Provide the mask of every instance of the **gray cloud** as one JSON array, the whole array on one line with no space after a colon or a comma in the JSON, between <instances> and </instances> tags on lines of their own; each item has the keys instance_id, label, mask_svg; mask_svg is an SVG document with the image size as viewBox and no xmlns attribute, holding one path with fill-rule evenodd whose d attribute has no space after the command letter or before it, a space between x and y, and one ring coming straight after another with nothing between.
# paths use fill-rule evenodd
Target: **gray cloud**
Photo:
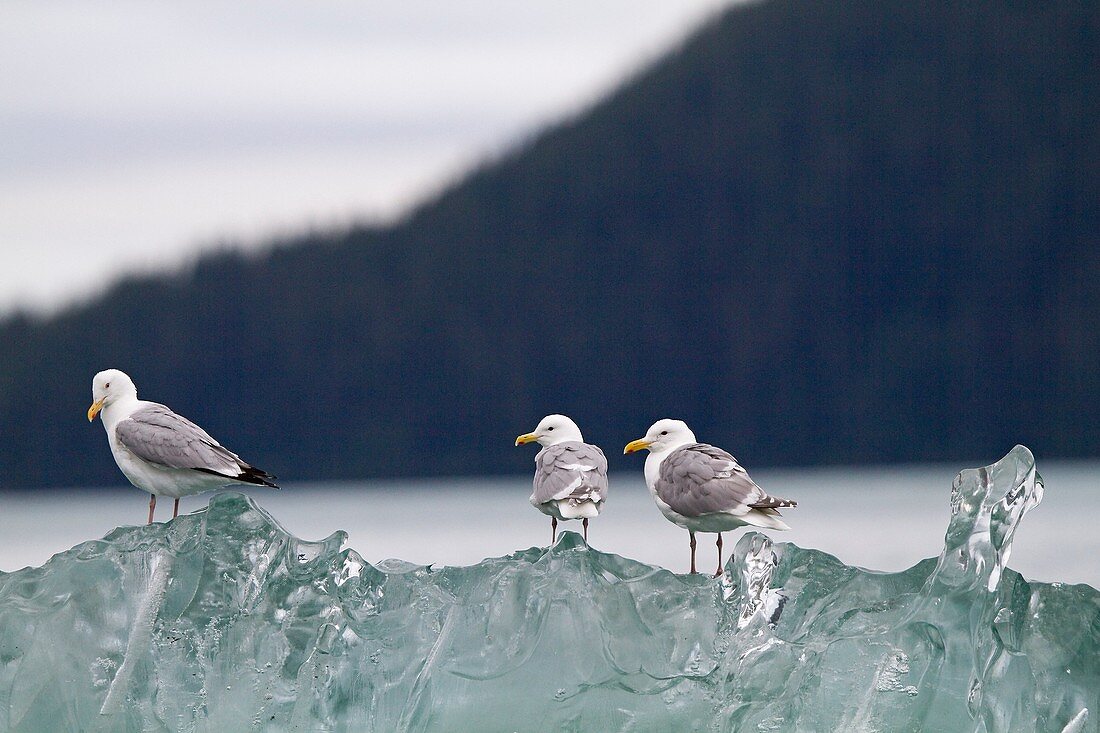
<instances>
[{"instance_id":1,"label":"gray cloud","mask_svg":"<svg viewBox=\"0 0 1100 733\"><path fill-rule=\"evenodd\" d=\"M303 2L151 4L132 0L108 4L19 0L6 3L0 34L0 233L9 265L0 274L0 311L19 305L49 308L95 292L124 271L177 264L222 237L256 242L272 231L396 214L463 168L547 121L575 111L643 61L654 56L724 0L618 0L541 3L492 2L312 3Z\"/></svg>"}]
</instances>

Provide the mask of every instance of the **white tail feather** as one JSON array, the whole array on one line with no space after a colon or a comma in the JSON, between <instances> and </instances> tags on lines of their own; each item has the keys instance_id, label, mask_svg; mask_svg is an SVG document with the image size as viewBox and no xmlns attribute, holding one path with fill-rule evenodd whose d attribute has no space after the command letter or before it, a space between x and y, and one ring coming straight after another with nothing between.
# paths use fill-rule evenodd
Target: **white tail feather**
<instances>
[{"instance_id":1,"label":"white tail feather","mask_svg":"<svg viewBox=\"0 0 1100 733\"><path fill-rule=\"evenodd\" d=\"M752 509L744 515L739 518L748 524L758 527L779 530L788 530L791 528L777 516L760 511L756 509Z\"/></svg>"},{"instance_id":2,"label":"white tail feather","mask_svg":"<svg viewBox=\"0 0 1100 733\"><path fill-rule=\"evenodd\" d=\"M557 501L557 506L562 519L570 519L593 518L597 517L599 513L599 509L595 502L587 501L573 504L570 500L566 499Z\"/></svg>"}]
</instances>

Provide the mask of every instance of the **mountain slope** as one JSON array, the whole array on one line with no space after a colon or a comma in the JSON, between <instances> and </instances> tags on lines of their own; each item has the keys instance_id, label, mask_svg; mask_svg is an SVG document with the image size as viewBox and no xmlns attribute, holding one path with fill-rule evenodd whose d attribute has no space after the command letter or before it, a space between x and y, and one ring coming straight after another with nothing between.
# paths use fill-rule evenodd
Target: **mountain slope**
<instances>
[{"instance_id":1,"label":"mountain slope","mask_svg":"<svg viewBox=\"0 0 1100 733\"><path fill-rule=\"evenodd\" d=\"M217 254L178 276L127 280L96 301L46 321L15 317L0 325L0 433L8 444L0 459L0 485L35 486L119 482L99 426L82 425L93 372L112 365L130 372L144 397L169 403L254 462L287 479L523 471L532 458L510 443L548 411L566 412L612 456L612 470L637 464L613 455L659 416L684 417L704 439L729 447L746 465L987 458L1023 441L1041 456L1085 456L1100 453L1100 148L1097 130L1099 10L1091 3L802 2L774 0L732 9L587 113L545 132L523 148L485 166L392 228L311 235L260 256Z\"/></svg>"}]
</instances>

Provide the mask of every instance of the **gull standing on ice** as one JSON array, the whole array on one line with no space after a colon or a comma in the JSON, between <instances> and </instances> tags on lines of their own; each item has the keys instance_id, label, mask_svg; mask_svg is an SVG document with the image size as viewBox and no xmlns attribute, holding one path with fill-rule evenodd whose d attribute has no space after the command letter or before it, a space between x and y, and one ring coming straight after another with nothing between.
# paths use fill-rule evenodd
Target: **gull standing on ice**
<instances>
[{"instance_id":1,"label":"gull standing on ice","mask_svg":"<svg viewBox=\"0 0 1100 733\"><path fill-rule=\"evenodd\" d=\"M552 543L556 540L557 522L561 520L582 519L583 535L586 542L589 519L598 516L608 492L607 461L600 447L585 443L580 430L573 420L563 415L552 414L543 418L533 432L517 436L515 446L535 441L543 447L535 457L536 466L530 502L538 509L551 517Z\"/></svg>"},{"instance_id":2,"label":"gull standing on ice","mask_svg":"<svg viewBox=\"0 0 1100 733\"><path fill-rule=\"evenodd\" d=\"M177 517L180 497L239 483L279 488L272 482L276 477L243 461L195 424L161 404L137 399L137 388L130 377L118 369L108 369L95 375L92 384L93 402L87 413L90 422L100 413L114 459L121 470L134 486L151 493L148 523L152 524L157 495L164 495L175 498L173 517Z\"/></svg>"},{"instance_id":3,"label":"gull standing on ice","mask_svg":"<svg viewBox=\"0 0 1100 733\"><path fill-rule=\"evenodd\" d=\"M797 507L796 501L770 496L754 482L731 454L717 447L697 442L695 436L682 420L663 419L653 424L643 438L627 443L623 454L645 449L651 451L645 462L645 480L655 503L667 519L689 531L691 554L691 573L695 573L696 532L717 533L718 567L715 577L722 574L722 533L747 525L776 530L788 530L789 526L779 519L779 507Z\"/></svg>"}]
</instances>

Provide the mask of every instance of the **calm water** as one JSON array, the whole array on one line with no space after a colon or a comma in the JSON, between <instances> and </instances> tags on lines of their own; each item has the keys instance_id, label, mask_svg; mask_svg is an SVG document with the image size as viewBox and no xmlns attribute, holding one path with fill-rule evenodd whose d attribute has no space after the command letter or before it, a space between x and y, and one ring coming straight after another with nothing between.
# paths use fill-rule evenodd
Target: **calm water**
<instances>
[{"instance_id":1,"label":"calm water","mask_svg":"<svg viewBox=\"0 0 1100 733\"><path fill-rule=\"evenodd\" d=\"M349 532L349 544L371 562L393 557L421 564L464 565L549 541L549 520L528 504L528 477L287 485L280 491L243 489L296 536L317 540L341 529ZM784 512L793 531L774 533L775 538L826 551L851 564L879 570L899 571L926 557L938 555L949 519L948 499L952 480L960 466L931 465L907 467L752 471L755 479L769 492L799 500L800 507ZM1089 584L1100 589L1100 462L1039 462L1047 489L1043 503L1029 514L1017 535L1009 565L1031 579ZM100 537L118 525L145 522L148 495L131 488L0 494L0 538L5 546L0 571L44 563L50 556L83 541ZM666 522L653 505L639 473L612 474L610 503L602 516L591 523L590 538L593 547L683 572L688 564L687 533ZM700 569L715 567L713 535L700 535ZM205 507L209 495L183 498L181 513ZM158 521L171 515L171 501L165 498L158 507ZM728 551L743 532L726 535ZM577 521L562 526L580 531Z\"/></svg>"}]
</instances>

